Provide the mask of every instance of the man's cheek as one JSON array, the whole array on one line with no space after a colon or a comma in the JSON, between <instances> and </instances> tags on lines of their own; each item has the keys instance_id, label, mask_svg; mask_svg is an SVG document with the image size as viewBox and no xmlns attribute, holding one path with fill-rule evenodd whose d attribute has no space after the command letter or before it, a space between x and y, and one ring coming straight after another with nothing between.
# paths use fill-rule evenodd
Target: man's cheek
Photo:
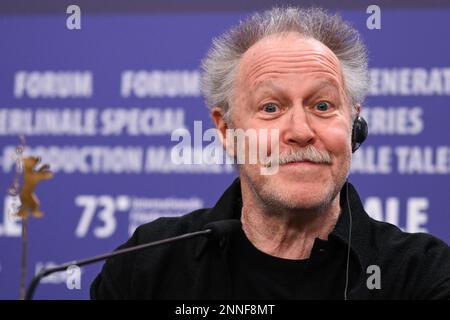
<instances>
[{"instance_id":1,"label":"man's cheek","mask_svg":"<svg viewBox=\"0 0 450 320\"><path fill-rule=\"evenodd\" d=\"M321 135L323 141L329 151L336 152L342 152L347 149L351 150L351 134L347 126L342 128L336 128L328 130Z\"/></svg>"}]
</instances>

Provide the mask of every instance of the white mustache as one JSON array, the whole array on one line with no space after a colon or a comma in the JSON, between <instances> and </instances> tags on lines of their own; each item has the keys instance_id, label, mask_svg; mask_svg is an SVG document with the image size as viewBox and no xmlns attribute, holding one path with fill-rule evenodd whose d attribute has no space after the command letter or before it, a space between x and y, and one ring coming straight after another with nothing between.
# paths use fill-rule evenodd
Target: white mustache
<instances>
[{"instance_id":1,"label":"white mustache","mask_svg":"<svg viewBox=\"0 0 450 320\"><path fill-rule=\"evenodd\" d=\"M315 163L322 164L332 164L332 159L330 153L325 150L321 151L311 145L301 148L291 149L278 155L278 159L274 159L270 161L269 166L282 165L293 162L308 161Z\"/></svg>"}]
</instances>

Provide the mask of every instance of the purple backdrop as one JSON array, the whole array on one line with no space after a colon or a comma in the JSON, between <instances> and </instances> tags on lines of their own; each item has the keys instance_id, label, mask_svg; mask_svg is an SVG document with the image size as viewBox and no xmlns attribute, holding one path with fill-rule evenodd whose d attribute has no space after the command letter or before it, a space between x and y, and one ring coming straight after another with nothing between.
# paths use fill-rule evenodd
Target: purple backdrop
<instances>
[{"instance_id":1,"label":"purple backdrop","mask_svg":"<svg viewBox=\"0 0 450 320\"><path fill-rule=\"evenodd\" d=\"M0 228L0 299L17 299L19 289L21 240L20 225L10 212L15 200L5 192L14 180L14 152L20 132L26 136L26 152L41 156L55 171L55 178L40 183L37 192L45 218L30 220L28 254L28 280L40 267L110 251L126 240L136 226L161 215L179 215L203 206L212 206L237 173L227 166L170 166L171 130L184 126L192 131L194 120L203 120L203 130L213 127L198 88L199 64L214 37L247 15L250 10L191 10L184 12L166 10L122 13L118 10L92 14L81 5L81 30L67 30L65 7L48 13L25 14L8 10L0 14L0 174L1 205ZM350 181L358 188L368 212L375 218L391 222L410 232L428 232L450 243L450 212L447 203L450 186L450 132L447 122L450 117L450 44L447 40L450 27L450 8L394 9L381 7L381 30L370 30L365 26L368 15L363 7L342 9L341 13L361 32L369 48L373 86L363 108L369 124L369 139L355 155ZM71 299L88 298L90 283L102 266L98 264L83 268L80 289L67 289L67 273L55 274L40 285L35 296L40 299Z\"/></svg>"}]
</instances>

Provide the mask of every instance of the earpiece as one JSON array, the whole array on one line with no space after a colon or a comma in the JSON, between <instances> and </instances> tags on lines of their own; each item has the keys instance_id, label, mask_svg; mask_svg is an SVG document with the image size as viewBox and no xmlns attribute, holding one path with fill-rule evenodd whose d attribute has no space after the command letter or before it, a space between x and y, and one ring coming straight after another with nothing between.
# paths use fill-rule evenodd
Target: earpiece
<instances>
[{"instance_id":1,"label":"earpiece","mask_svg":"<svg viewBox=\"0 0 450 320\"><path fill-rule=\"evenodd\" d=\"M358 115L355 119L353 123L352 134L352 152L354 153L366 139L368 134L368 126L366 121L363 117Z\"/></svg>"}]
</instances>

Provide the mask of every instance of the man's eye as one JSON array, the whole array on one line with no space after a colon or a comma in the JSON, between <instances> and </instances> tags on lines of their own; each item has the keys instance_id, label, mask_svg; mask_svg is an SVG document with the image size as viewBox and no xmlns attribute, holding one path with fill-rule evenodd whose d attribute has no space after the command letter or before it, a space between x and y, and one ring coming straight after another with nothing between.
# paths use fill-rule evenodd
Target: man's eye
<instances>
[{"instance_id":1,"label":"man's eye","mask_svg":"<svg viewBox=\"0 0 450 320\"><path fill-rule=\"evenodd\" d=\"M315 106L316 110L324 112L322 111L328 111L329 107L330 109L330 104L327 102L322 101L322 102L317 103Z\"/></svg>"},{"instance_id":2,"label":"man's eye","mask_svg":"<svg viewBox=\"0 0 450 320\"><path fill-rule=\"evenodd\" d=\"M263 110L268 113L272 113L277 112L279 108L278 107L276 104L272 103L268 103L263 106Z\"/></svg>"}]
</instances>

